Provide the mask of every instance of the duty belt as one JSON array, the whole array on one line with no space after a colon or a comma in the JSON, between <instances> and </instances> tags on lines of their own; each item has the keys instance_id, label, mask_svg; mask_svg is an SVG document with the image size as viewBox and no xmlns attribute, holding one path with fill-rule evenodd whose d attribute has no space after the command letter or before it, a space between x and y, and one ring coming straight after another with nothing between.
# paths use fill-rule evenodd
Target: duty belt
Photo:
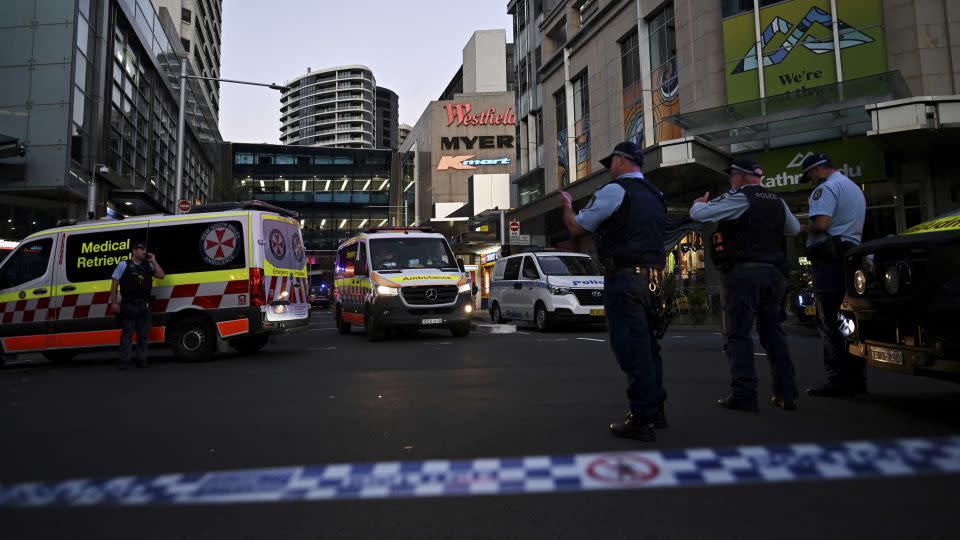
<instances>
[{"instance_id":1,"label":"duty belt","mask_svg":"<svg viewBox=\"0 0 960 540\"><path fill-rule=\"evenodd\" d=\"M648 287L651 292L658 296L660 295L661 289L660 285L662 269L653 266L638 265L634 266L623 266L605 269L608 275L621 274L639 275L647 277L649 283Z\"/></svg>"}]
</instances>

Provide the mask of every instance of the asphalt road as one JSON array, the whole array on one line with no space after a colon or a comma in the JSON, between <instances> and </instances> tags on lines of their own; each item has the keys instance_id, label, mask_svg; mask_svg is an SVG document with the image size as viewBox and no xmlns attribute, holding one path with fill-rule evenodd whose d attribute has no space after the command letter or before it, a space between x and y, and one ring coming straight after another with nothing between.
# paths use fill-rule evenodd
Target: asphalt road
<instances>
[{"instance_id":1,"label":"asphalt road","mask_svg":"<svg viewBox=\"0 0 960 540\"><path fill-rule=\"evenodd\" d=\"M846 400L804 398L795 413L764 406L769 387L764 356L756 356L761 378L761 412L754 414L725 411L712 404L728 390L728 372L715 328L674 327L663 343L670 426L651 444L610 438L605 426L625 413L624 378L618 371L603 332L573 329L541 334L527 328L508 335L473 334L460 340L440 330L370 344L359 334L339 336L328 313L319 312L307 332L279 339L257 355L227 355L203 364L175 363L167 351L156 351L151 369L119 371L105 352L67 365L50 365L34 357L0 370L0 483L299 465L585 453L952 435L960 433L960 386L870 370L870 396ZM186 506L0 509L0 538L647 538L956 538L958 476L917 477L528 495ZM821 382L819 342L809 329L791 327L791 348L802 388Z\"/></svg>"}]
</instances>

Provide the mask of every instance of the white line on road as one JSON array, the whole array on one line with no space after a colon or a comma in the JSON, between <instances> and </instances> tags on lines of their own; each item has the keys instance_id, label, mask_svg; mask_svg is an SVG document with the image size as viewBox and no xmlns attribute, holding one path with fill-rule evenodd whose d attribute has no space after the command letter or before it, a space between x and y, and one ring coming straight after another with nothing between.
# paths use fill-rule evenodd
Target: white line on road
<instances>
[{"instance_id":1,"label":"white line on road","mask_svg":"<svg viewBox=\"0 0 960 540\"><path fill-rule=\"evenodd\" d=\"M531 335L531 333L527 332L516 331L515 333L517 334L526 335Z\"/></svg>"},{"instance_id":2,"label":"white line on road","mask_svg":"<svg viewBox=\"0 0 960 540\"><path fill-rule=\"evenodd\" d=\"M594 342L604 342L607 340L592 338L578 337L577 340L589 341Z\"/></svg>"},{"instance_id":3,"label":"white line on road","mask_svg":"<svg viewBox=\"0 0 960 540\"><path fill-rule=\"evenodd\" d=\"M316 348L316 347L306 349L309 351L320 351L335 350L337 346L329 346L331 347Z\"/></svg>"},{"instance_id":4,"label":"white line on road","mask_svg":"<svg viewBox=\"0 0 960 540\"><path fill-rule=\"evenodd\" d=\"M766 354L764 353L754 353L755 356L766 356Z\"/></svg>"},{"instance_id":5,"label":"white line on road","mask_svg":"<svg viewBox=\"0 0 960 540\"><path fill-rule=\"evenodd\" d=\"M540 342L564 342L568 340L565 338L558 338L556 339L538 339L535 341Z\"/></svg>"}]
</instances>

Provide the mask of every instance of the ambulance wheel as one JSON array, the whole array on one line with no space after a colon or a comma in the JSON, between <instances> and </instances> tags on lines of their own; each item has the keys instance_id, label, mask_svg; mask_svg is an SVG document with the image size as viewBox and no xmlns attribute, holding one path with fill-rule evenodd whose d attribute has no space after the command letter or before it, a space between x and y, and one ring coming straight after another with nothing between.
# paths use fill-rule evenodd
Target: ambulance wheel
<instances>
[{"instance_id":1,"label":"ambulance wheel","mask_svg":"<svg viewBox=\"0 0 960 540\"><path fill-rule=\"evenodd\" d=\"M495 302L490 309L491 319L493 323L500 324L504 324L506 321L502 316L501 310L499 304Z\"/></svg>"},{"instance_id":2,"label":"ambulance wheel","mask_svg":"<svg viewBox=\"0 0 960 540\"><path fill-rule=\"evenodd\" d=\"M535 307L534 315L534 320L537 330L541 332L547 332L553 325L553 317L546 309L544 304L538 302Z\"/></svg>"},{"instance_id":3,"label":"ambulance wheel","mask_svg":"<svg viewBox=\"0 0 960 540\"><path fill-rule=\"evenodd\" d=\"M370 312L368 307L365 311L364 322L365 330L368 341L374 342L383 340L386 334L385 329L380 328L375 319Z\"/></svg>"},{"instance_id":4,"label":"ambulance wheel","mask_svg":"<svg viewBox=\"0 0 960 540\"><path fill-rule=\"evenodd\" d=\"M212 359L216 344L216 338L212 325L205 319L196 316L183 319L176 324L170 339L170 344L176 357L180 360L194 362Z\"/></svg>"},{"instance_id":5,"label":"ambulance wheel","mask_svg":"<svg viewBox=\"0 0 960 540\"><path fill-rule=\"evenodd\" d=\"M470 332L470 326L469 321L468 323L456 324L450 327L451 332L453 336L459 338L468 336Z\"/></svg>"},{"instance_id":6,"label":"ambulance wheel","mask_svg":"<svg viewBox=\"0 0 960 540\"><path fill-rule=\"evenodd\" d=\"M42 356L52 363L64 363L73 360L77 354L75 351L63 350L56 350L52 351L46 351L42 353Z\"/></svg>"},{"instance_id":7,"label":"ambulance wheel","mask_svg":"<svg viewBox=\"0 0 960 540\"><path fill-rule=\"evenodd\" d=\"M350 323L343 321L342 316L342 309L338 307L335 313L335 321L337 329L339 334L344 335L351 333L351 327Z\"/></svg>"},{"instance_id":8,"label":"ambulance wheel","mask_svg":"<svg viewBox=\"0 0 960 540\"><path fill-rule=\"evenodd\" d=\"M231 340L229 346L238 352L248 354L257 352L264 348L268 343L270 338L269 334L261 334L259 335L245 336Z\"/></svg>"}]
</instances>

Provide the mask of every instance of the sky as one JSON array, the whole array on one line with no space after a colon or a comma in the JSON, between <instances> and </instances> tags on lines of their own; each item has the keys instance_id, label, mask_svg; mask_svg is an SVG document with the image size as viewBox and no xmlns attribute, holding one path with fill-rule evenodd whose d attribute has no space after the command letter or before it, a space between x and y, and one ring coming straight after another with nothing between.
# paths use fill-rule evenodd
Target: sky
<instances>
[{"instance_id":1,"label":"sky","mask_svg":"<svg viewBox=\"0 0 960 540\"><path fill-rule=\"evenodd\" d=\"M399 95L399 123L415 124L429 102L438 98L462 63L462 50L475 30L505 29L508 42L512 41L512 22L506 11L507 0L269 0L223 0L221 59L221 78L258 82L283 84L305 73L308 66L314 70L349 64L360 64L371 68L378 85L389 88ZM280 92L263 87L221 83L220 130L224 141L279 144Z\"/></svg>"}]
</instances>

